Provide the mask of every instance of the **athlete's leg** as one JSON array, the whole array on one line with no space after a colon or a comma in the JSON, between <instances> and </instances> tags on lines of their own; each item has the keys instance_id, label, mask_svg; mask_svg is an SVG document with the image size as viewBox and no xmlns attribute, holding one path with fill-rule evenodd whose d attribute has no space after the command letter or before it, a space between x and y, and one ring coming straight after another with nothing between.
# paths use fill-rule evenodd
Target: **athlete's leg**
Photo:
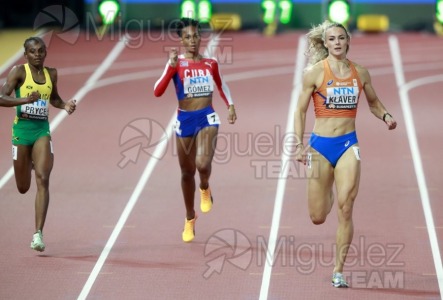
<instances>
[{"instance_id":1,"label":"athlete's leg","mask_svg":"<svg viewBox=\"0 0 443 300\"><path fill-rule=\"evenodd\" d=\"M29 189L31 184L31 180L32 174L31 176L32 166L32 146L20 145L16 145L12 147L15 147L15 156L13 162L16 184L18 191L22 194L26 193Z\"/></svg>"},{"instance_id":2,"label":"athlete's leg","mask_svg":"<svg viewBox=\"0 0 443 300\"><path fill-rule=\"evenodd\" d=\"M195 184L195 178L196 167L195 163L196 153L196 137L187 137L183 138L176 136L177 147L178 157L181 170L181 186L185 204L186 212L186 218L189 220L194 219L195 215L194 206Z\"/></svg>"},{"instance_id":3,"label":"athlete's leg","mask_svg":"<svg viewBox=\"0 0 443 300\"><path fill-rule=\"evenodd\" d=\"M205 190L209 187L209 179L211 174L212 168L212 162L216 147L218 127L214 126L208 126L199 131L197 138L196 167L199 173L200 179L200 189Z\"/></svg>"},{"instance_id":4,"label":"athlete's leg","mask_svg":"<svg viewBox=\"0 0 443 300\"><path fill-rule=\"evenodd\" d=\"M54 157L51 147L51 140L50 136L45 136L38 139L34 144L32 151L32 157L34 164L37 188L37 192L35 202L35 212L36 230L40 230L43 231L49 203L49 179L53 167Z\"/></svg>"},{"instance_id":5,"label":"athlete's leg","mask_svg":"<svg viewBox=\"0 0 443 300\"><path fill-rule=\"evenodd\" d=\"M361 165L360 165L359 154L355 152L353 148L358 147L358 143L349 148L338 161L334 173L336 183L338 204L338 227L336 235L336 260L334 272L342 273L344 264L353 236L353 222L352 217L354 201L357 195L359 186Z\"/></svg>"},{"instance_id":6,"label":"athlete's leg","mask_svg":"<svg viewBox=\"0 0 443 300\"><path fill-rule=\"evenodd\" d=\"M327 159L313 148L310 149L311 157L309 160L307 172L308 180L308 205L310 217L313 223L317 225L324 223L332 207L334 198L333 195L332 186L334 179L334 169Z\"/></svg>"}]
</instances>

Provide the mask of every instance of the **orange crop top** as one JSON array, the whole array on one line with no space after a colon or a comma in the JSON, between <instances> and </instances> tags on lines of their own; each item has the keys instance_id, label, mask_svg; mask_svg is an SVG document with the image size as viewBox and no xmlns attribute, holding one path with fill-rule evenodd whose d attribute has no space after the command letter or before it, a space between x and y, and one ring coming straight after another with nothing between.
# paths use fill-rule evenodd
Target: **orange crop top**
<instances>
[{"instance_id":1,"label":"orange crop top","mask_svg":"<svg viewBox=\"0 0 443 300\"><path fill-rule=\"evenodd\" d=\"M352 62L348 60L351 70L351 76L345 79L337 78L331 70L327 59L323 59L324 71L324 78L321 86L312 93L312 97L314 102L314 106L315 116L318 118L331 118L336 117L355 118L357 113L358 101L363 87L355 67Z\"/></svg>"}]
</instances>

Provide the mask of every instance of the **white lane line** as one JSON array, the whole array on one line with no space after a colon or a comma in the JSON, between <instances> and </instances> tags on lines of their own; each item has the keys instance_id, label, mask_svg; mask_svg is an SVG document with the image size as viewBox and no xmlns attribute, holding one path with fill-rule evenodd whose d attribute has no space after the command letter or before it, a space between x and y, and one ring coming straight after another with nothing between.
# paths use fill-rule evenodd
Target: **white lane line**
<instances>
[{"instance_id":1,"label":"white lane line","mask_svg":"<svg viewBox=\"0 0 443 300\"><path fill-rule=\"evenodd\" d=\"M101 254L78 298L78 300L84 300L88 295L95 281L109 254L128 218L140 195L148 181L158 161L155 157L161 157L160 153L164 153L165 148L169 140L170 136L164 136L159 140L163 141L157 145L142 175L121 216ZM224 75L224 80L227 82L232 81L247 80L258 77L267 77L271 76L282 75L293 72L293 67L289 71L287 67L279 67L281 68L268 69L270 68L256 70L252 72L249 71L235 74ZM145 78L152 77L153 73L152 71L147 71L121 75L104 79L98 82L97 83L94 88L102 87L116 83L121 83L127 81L139 80ZM174 112L166 128L172 128L176 118L176 113ZM159 76L162 70L162 69L156 72L155 76Z\"/></svg>"},{"instance_id":2,"label":"white lane line","mask_svg":"<svg viewBox=\"0 0 443 300\"><path fill-rule=\"evenodd\" d=\"M0 67L0 74L2 74L7 70L11 68L13 64L17 62L24 54L24 50L22 49L20 49L12 56L1 66Z\"/></svg>"},{"instance_id":3,"label":"white lane line","mask_svg":"<svg viewBox=\"0 0 443 300\"><path fill-rule=\"evenodd\" d=\"M408 92L408 88L405 83L401 54L398 39L394 36L390 36L389 41L390 49L394 67L397 84L399 90L400 100L404 116L407 134L411 151L415 171L425 218L432 252L441 296L443 300L443 267L432 212L428 191L419 148L416 134L412 111L410 106L410 102ZM436 80L431 77L431 81ZM409 86L418 86L417 84Z\"/></svg>"},{"instance_id":4,"label":"white lane line","mask_svg":"<svg viewBox=\"0 0 443 300\"><path fill-rule=\"evenodd\" d=\"M408 92L410 90L415 88L421 86L428 84L436 83L442 81L443 81L443 74L439 74L437 75L429 76L420 78L409 82L404 85L404 89Z\"/></svg>"},{"instance_id":5,"label":"white lane line","mask_svg":"<svg viewBox=\"0 0 443 300\"><path fill-rule=\"evenodd\" d=\"M109 238L85 284L80 294L77 299L80 300L86 299L95 281L101 270L107 258L132 211L140 196L156 165L159 160L155 157L162 157L169 140L166 130L160 140L161 142L157 145L144 170L131 196ZM175 122L175 113L170 120L167 128L172 128Z\"/></svg>"},{"instance_id":6,"label":"white lane line","mask_svg":"<svg viewBox=\"0 0 443 300\"><path fill-rule=\"evenodd\" d=\"M99 79L107 70L112 64L116 59L124 48L126 42L126 38L123 38L111 51L102 63L90 77L82 88L74 95L73 99L76 99L78 104L88 92L94 88L94 85ZM53 118L50 124L51 132L53 132L59 125L68 115L66 111L62 110ZM14 174L13 166L7 172L0 180L0 189L9 181Z\"/></svg>"},{"instance_id":7,"label":"white lane line","mask_svg":"<svg viewBox=\"0 0 443 300\"><path fill-rule=\"evenodd\" d=\"M281 215L288 172L289 168L287 167L290 157L283 150L281 158L281 166L276 193L274 208L266 257L266 261L263 274L259 300L266 300L268 296L271 275L274 262L275 249L278 233ZM292 93L291 96L291 101L288 114L286 132L287 134L293 132L294 118L294 114L297 104L299 95L301 91L301 86L303 70L305 63L305 57L304 53L307 46L307 42L304 36L299 38L297 57L296 58Z\"/></svg>"},{"instance_id":8,"label":"white lane line","mask_svg":"<svg viewBox=\"0 0 443 300\"><path fill-rule=\"evenodd\" d=\"M169 130L165 131L160 140L161 142L156 147L153 154L150 158L133 192L108 240L82 290L77 299L78 300L82 300L86 299L104 264L116 241L140 196L152 173L156 165L159 160L155 157L162 157L171 135L166 134ZM212 47L216 47L218 42L219 35L213 35L208 45ZM174 112L166 128L172 128L176 119L176 113ZM138 72L135 76L131 76L133 80L134 78L139 75L153 74L149 72ZM204 52L206 56L211 55L211 49L206 49ZM108 83L114 80L107 80Z\"/></svg>"},{"instance_id":9,"label":"white lane line","mask_svg":"<svg viewBox=\"0 0 443 300\"><path fill-rule=\"evenodd\" d=\"M7 70L11 68L24 54L24 50L21 46L20 49L12 56L1 66L0 67L0 74L2 74ZM38 37L42 37L43 36L45 32L41 30L34 35L34 36Z\"/></svg>"}]
</instances>

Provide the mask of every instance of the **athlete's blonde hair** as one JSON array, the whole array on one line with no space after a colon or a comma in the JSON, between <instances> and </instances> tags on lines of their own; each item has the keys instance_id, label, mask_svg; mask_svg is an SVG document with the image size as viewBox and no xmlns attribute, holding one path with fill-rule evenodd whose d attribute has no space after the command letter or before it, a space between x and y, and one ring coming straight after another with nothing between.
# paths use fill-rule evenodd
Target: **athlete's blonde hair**
<instances>
[{"instance_id":1,"label":"athlete's blonde hair","mask_svg":"<svg viewBox=\"0 0 443 300\"><path fill-rule=\"evenodd\" d=\"M328 49L324 46L326 36L326 32L329 28L336 27L342 28L346 33L348 41L351 37L350 34L346 28L342 24L330 22L328 19L321 24L312 27L311 29L306 35L308 39L308 48L305 53L308 58L308 66L314 65L316 63L324 59L328 56ZM346 54L349 50L349 43L346 50Z\"/></svg>"}]
</instances>

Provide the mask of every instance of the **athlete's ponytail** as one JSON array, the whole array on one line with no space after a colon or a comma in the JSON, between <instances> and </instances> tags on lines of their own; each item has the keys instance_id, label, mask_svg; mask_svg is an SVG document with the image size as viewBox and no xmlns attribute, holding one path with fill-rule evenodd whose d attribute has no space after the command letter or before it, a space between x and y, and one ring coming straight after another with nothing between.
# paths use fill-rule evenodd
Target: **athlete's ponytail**
<instances>
[{"instance_id":1,"label":"athlete's ponytail","mask_svg":"<svg viewBox=\"0 0 443 300\"><path fill-rule=\"evenodd\" d=\"M351 38L349 33L345 27L341 24L337 23L333 23L327 20L321 24L312 27L310 31L306 35L308 39L308 48L305 53L308 58L308 66L313 65L320 61L324 59L328 56L328 49L324 46L326 35L326 31L330 28L335 27L339 27L344 29L346 33L348 40ZM349 43L346 50L346 54L349 49Z\"/></svg>"}]
</instances>

